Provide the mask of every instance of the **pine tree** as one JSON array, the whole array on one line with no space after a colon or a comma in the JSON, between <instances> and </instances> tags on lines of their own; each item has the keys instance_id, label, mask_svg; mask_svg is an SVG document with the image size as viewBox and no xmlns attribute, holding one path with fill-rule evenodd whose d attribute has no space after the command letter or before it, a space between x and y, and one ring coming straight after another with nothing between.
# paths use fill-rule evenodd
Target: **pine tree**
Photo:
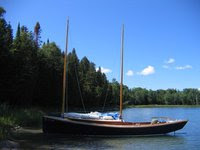
<instances>
[{"instance_id":1,"label":"pine tree","mask_svg":"<svg viewBox=\"0 0 200 150\"><path fill-rule=\"evenodd\" d=\"M6 20L3 17L4 13L6 13L6 12L1 6L0 8L0 57L7 57L9 55L12 44L13 37L12 33L12 29L10 24L7 24Z\"/></svg>"},{"instance_id":2,"label":"pine tree","mask_svg":"<svg viewBox=\"0 0 200 150\"><path fill-rule=\"evenodd\" d=\"M62 68L63 70L62 63L62 61L63 63L61 51L57 45L53 42L48 44L43 44L43 45L38 53L38 65L39 69L38 71L39 73L37 83L35 87L34 102L35 105L46 106L47 104L50 106L57 106L58 109L61 103L62 81Z\"/></svg>"},{"instance_id":3,"label":"pine tree","mask_svg":"<svg viewBox=\"0 0 200 150\"><path fill-rule=\"evenodd\" d=\"M33 100L34 90L37 79L38 74L37 63L37 48L33 37L32 32L28 31L28 27L22 26L20 29L20 24L18 24L18 27L16 35L13 46L14 51L15 65L14 63L15 69L15 79L13 83L13 92L14 90L13 96L13 100L16 106L17 105L27 105L31 104Z\"/></svg>"},{"instance_id":4,"label":"pine tree","mask_svg":"<svg viewBox=\"0 0 200 150\"><path fill-rule=\"evenodd\" d=\"M3 17L3 16L6 12L4 8L2 7L0 7L0 18Z\"/></svg>"},{"instance_id":5,"label":"pine tree","mask_svg":"<svg viewBox=\"0 0 200 150\"><path fill-rule=\"evenodd\" d=\"M35 40L37 48L38 47L40 46L40 38L41 28L39 22L37 22L34 28Z\"/></svg>"},{"instance_id":6,"label":"pine tree","mask_svg":"<svg viewBox=\"0 0 200 150\"><path fill-rule=\"evenodd\" d=\"M7 23L3 16L6 12L1 6L0 8L0 69L1 67L0 76L0 101L7 102L7 104L9 99L10 99L11 94L12 78L13 73L12 70L12 64L13 60L11 56L11 51L13 39L12 30L11 25Z\"/></svg>"}]
</instances>

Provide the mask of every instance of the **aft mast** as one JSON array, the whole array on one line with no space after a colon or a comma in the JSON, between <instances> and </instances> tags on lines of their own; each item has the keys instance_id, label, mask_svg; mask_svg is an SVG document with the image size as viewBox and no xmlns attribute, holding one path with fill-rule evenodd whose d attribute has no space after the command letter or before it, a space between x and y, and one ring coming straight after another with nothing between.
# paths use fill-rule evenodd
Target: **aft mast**
<instances>
[{"instance_id":1,"label":"aft mast","mask_svg":"<svg viewBox=\"0 0 200 150\"><path fill-rule=\"evenodd\" d=\"M121 38L121 60L120 58L121 62L121 66L120 69L121 67L120 74L121 72L120 77L120 118L122 121L122 112L123 98L123 58L124 44L124 24L122 25Z\"/></svg>"},{"instance_id":2,"label":"aft mast","mask_svg":"<svg viewBox=\"0 0 200 150\"><path fill-rule=\"evenodd\" d=\"M63 88L62 103L62 114L63 114L68 111L68 106L67 95L66 97L67 93L66 86L67 82L66 79L67 73L66 75L67 60L68 43L68 39L69 25L69 17L67 20L67 27L66 42L66 48L64 54L64 61L63 76Z\"/></svg>"}]
</instances>

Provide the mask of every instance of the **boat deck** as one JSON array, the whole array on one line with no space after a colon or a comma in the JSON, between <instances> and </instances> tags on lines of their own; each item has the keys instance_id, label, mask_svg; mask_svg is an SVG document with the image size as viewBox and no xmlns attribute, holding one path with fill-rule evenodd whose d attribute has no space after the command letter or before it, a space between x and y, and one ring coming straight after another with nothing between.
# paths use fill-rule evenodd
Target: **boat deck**
<instances>
[{"instance_id":1,"label":"boat deck","mask_svg":"<svg viewBox=\"0 0 200 150\"><path fill-rule=\"evenodd\" d=\"M95 120L97 119L91 120L84 119L70 118L55 117L51 116L46 116L47 118L61 121L66 122L68 122L74 124L78 124L89 125L87 124L94 126L99 126L116 127L126 128L128 127L132 128L133 127L147 127L147 126L151 127L152 125L152 127L165 125L170 124L175 124L185 122L187 122L187 120L179 120L171 122L160 122L156 123L146 122L127 122L119 120Z\"/></svg>"}]
</instances>

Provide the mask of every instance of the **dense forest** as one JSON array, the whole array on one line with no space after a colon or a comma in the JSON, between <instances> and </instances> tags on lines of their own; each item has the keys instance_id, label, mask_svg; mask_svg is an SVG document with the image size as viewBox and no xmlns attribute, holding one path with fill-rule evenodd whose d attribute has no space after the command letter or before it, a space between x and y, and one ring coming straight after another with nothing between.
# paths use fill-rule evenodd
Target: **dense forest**
<instances>
[{"instance_id":1,"label":"dense forest","mask_svg":"<svg viewBox=\"0 0 200 150\"><path fill-rule=\"evenodd\" d=\"M11 25L5 20L4 15L7 12L0 6L0 85L0 104L5 103L11 106L25 106L56 107L61 109L62 92L63 56L64 56L63 52L55 42L45 41L46 42L41 41L41 32L42 30L39 22L37 22L32 33L26 26L18 24L18 28L14 37ZM101 72L100 66L97 72L95 64L86 57L79 59L74 48L67 56L68 63L67 72L67 86L68 94L67 98L70 106L85 108L86 110L91 107L107 107L112 106L114 107L119 105L119 84L117 80L113 78L112 82L109 82L105 74ZM142 88L134 88L130 89L125 85L123 86L124 92L124 103L134 105L163 104L174 105L198 105L200 102L200 91L197 89L188 88L181 91L176 89L158 90L149 90Z\"/></svg>"}]
</instances>

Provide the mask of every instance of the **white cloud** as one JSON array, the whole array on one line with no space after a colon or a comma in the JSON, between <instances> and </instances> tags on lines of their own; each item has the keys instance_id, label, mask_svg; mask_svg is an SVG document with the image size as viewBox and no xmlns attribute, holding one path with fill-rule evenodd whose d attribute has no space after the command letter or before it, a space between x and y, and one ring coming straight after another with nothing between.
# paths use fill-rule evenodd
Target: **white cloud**
<instances>
[{"instance_id":1,"label":"white cloud","mask_svg":"<svg viewBox=\"0 0 200 150\"><path fill-rule=\"evenodd\" d=\"M175 62L175 59L171 58L170 58L166 61L164 62L167 64L171 64Z\"/></svg>"},{"instance_id":2,"label":"white cloud","mask_svg":"<svg viewBox=\"0 0 200 150\"><path fill-rule=\"evenodd\" d=\"M170 66L166 65L161 66L166 69L169 69L169 67Z\"/></svg>"},{"instance_id":3,"label":"white cloud","mask_svg":"<svg viewBox=\"0 0 200 150\"><path fill-rule=\"evenodd\" d=\"M100 67L101 68L101 72L104 73L111 73L113 71L111 69ZM98 69L100 68L96 68L96 71L100 70Z\"/></svg>"},{"instance_id":4,"label":"white cloud","mask_svg":"<svg viewBox=\"0 0 200 150\"><path fill-rule=\"evenodd\" d=\"M138 74L146 76L152 74L156 73L155 72L155 70L153 66L148 66L145 68L140 72Z\"/></svg>"},{"instance_id":5,"label":"white cloud","mask_svg":"<svg viewBox=\"0 0 200 150\"><path fill-rule=\"evenodd\" d=\"M197 89L200 91L200 88Z\"/></svg>"},{"instance_id":6,"label":"white cloud","mask_svg":"<svg viewBox=\"0 0 200 150\"><path fill-rule=\"evenodd\" d=\"M192 66L190 65L187 65L183 66L179 66L174 69L180 70L191 69L192 69Z\"/></svg>"},{"instance_id":7,"label":"white cloud","mask_svg":"<svg viewBox=\"0 0 200 150\"><path fill-rule=\"evenodd\" d=\"M125 74L128 76L133 76L134 74L135 73L131 70L127 70L129 71Z\"/></svg>"}]
</instances>

